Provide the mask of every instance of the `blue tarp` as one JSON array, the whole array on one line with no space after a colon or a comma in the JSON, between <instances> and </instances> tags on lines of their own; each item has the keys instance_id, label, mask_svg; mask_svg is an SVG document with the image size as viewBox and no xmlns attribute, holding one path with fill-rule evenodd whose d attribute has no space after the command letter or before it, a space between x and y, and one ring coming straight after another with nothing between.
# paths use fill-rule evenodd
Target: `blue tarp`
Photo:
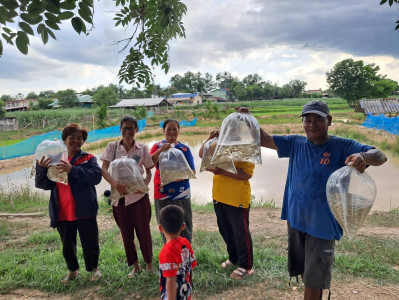
<instances>
[{"instance_id":1,"label":"blue tarp","mask_svg":"<svg viewBox=\"0 0 399 300\"><path fill-rule=\"evenodd\" d=\"M61 131L52 131L41 135L33 136L23 141L13 145L6 146L0 147L0 160L9 159L9 158L18 157L34 154L37 146L43 141L46 140L61 139ZM109 127L109 128L93 130L88 132L88 137L86 142L91 142L104 139L120 136L121 135L119 125L117 126ZM139 132L145 129L146 125L146 119L138 120Z\"/></svg>"},{"instance_id":2,"label":"blue tarp","mask_svg":"<svg viewBox=\"0 0 399 300\"><path fill-rule=\"evenodd\" d=\"M190 127L195 125L197 121L197 120L196 116L192 121L187 121L183 120L179 121L179 125L182 127ZM161 121L160 124L161 129L163 126L164 121Z\"/></svg>"},{"instance_id":3,"label":"blue tarp","mask_svg":"<svg viewBox=\"0 0 399 300\"><path fill-rule=\"evenodd\" d=\"M369 128L373 128L381 130L384 130L396 135L399 135L399 117L389 118L382 114L375 116L371 114L368 114L362 126Z\"/></svg>"}]
</instances>

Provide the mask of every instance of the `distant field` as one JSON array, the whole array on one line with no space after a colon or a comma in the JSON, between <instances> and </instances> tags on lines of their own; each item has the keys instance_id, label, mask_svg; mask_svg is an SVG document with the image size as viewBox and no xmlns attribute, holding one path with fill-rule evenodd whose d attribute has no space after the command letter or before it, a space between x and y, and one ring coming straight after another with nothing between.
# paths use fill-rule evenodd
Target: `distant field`
<instances>
[{"instance_id":1,"label":"distant field","mask_svg":"<svg viewBox=\"0 0 399 300\"><path fill-rule=\"evenodd\" d=\"M0 146L7 146L19 143L20 142L25 140L24 138L22 139L14 139L0 140Z\"/></svg>"}]
</instances>

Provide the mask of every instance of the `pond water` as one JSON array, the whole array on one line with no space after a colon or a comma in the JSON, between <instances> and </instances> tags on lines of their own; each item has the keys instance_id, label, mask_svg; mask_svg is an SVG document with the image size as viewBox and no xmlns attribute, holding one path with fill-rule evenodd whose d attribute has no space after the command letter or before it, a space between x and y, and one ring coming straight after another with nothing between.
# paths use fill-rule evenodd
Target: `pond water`
<instances>
[{"instance_id":1,"label":"pond water","mask_svg":"<svg viewBox=\"0 0 399 300\"><path fill-rule=\"evenodd\" d=\"M276 207L281 207L288 165L288 159L279 159L275 151L270 149L262 148L262 159L263 165L256 165L252 179L250 180L252 193L256 198L252 201L274 203ZM379 167L372 167L368 168L367 172L375 181L377 188L377 197L372 209L374 211L388 211L391 209L399 207L399 157L388 156L388 162ZM180 141L190 147L195 159L195 164L197 171L197 179L191 180L192 196L192 201L199 204L204 204L212 201L212 173L198 171L201 164L201 160L198 155L199 150L203 142L208 136L196 135L198 136L181 137ZM12 188L26 185L34 188L34 179L30 178L31 169L31 165L29 165L7 170L0 173L0 185L4 188ZM109 188L109 184L104 179L97 187L98 196L102 194L105 190ZM159 140L152 139L138 140L145 143L150 147ZM90 151L99 158L105 149ZM150 186L150 199L153 194L153 184L151 181ZM102 165L100 159L98 164Z\"/></svg>"}]
</instances>

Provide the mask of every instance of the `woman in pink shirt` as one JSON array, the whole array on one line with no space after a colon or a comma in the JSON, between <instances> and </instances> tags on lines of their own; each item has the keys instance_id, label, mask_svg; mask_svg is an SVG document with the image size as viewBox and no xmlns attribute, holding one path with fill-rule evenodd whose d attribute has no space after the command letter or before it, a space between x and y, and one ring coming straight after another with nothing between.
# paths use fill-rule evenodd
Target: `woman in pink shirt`
<instances>
[{"instance_id":1,"label":"woman in pink shirt","mask_svg":"<svg viewBox=\"0 0 399 300\"><path fill-rule=\"evenodd\" d=\"M152 240L150 228L151 212L151 206L148 193L144 194L139 193L129 194L126 185L115 181L111 176L108 170L111 162L116 159L126 156L135 160L142 175L145 173L144 183L148 185L152 176L151 169L154 165L147 146L141 143L137 142L134 138L138 130L138 123L136 119L130 116L124 116L120 122L120 128L122 135L122 139L118 142L112 142L108 144L105 151L101 157L103 162L102 169L102 174L105 180L111 184L111 187L118 191L124 197L117 199L111 198L114 218L121 232L128 265L134 267L128 275L129 279L141 272L141 268L138 258L136 246L134 240L135 232L139 241L141 250L146 266L146 270L153 272L154 268L152 262L153 255L152 248Z\"/></svg>"}]
</instances>

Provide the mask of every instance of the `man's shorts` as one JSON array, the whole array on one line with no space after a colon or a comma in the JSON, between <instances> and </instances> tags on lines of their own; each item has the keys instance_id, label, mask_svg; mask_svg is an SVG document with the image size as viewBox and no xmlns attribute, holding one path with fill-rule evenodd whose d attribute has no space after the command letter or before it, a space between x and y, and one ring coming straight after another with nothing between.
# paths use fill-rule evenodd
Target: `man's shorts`
<instances>
[{"instance_id":1,"label":"man's shorts","mask_svg":"<svg viewBox=\"0 0 399 300\"><path fill-rule=\"evenodd\" d=\"M296 276L303 275L303 282L306 287L314 289L329 289L332 276L332 271L334 260L334 252L335 240L326 240L314 237L304 232L292 228L288 222L288 270L291 277Z\"/></svg>"}]
</instances>

